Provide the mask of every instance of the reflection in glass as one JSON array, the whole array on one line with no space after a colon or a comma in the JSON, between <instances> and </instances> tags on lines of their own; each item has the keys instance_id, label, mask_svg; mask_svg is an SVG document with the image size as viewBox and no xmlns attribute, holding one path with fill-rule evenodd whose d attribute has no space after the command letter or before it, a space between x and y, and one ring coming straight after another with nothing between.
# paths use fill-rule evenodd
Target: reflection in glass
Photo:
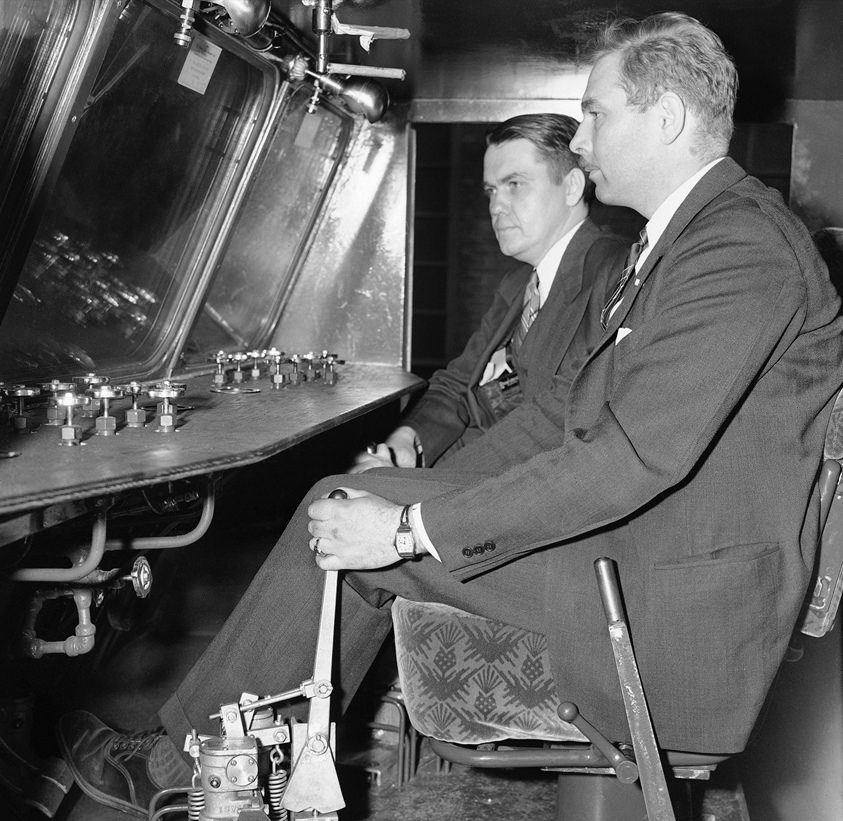
<instances>
[{"instance_id":1,"label":"reflection in glass","mask_svg":"<svg viewBox=\"0 0 843 821\"><path fill-rule=\"evenodd\" d=\"M271 334L287 289L295 272L295 268L349 137L350 120L325 107L307 113L309 90L303 87L291 97L268 142L267 150L218 269L204 309L193 329L185 354L186 363L205 362L209 352L264 344Z\"/></svg>"},{"instance_id":2,"label":"reflection in glass","mask_svg":"<svg viewBox=\"0 0 843 821\"><path fill-rule=\"evenodd\" d=\"M134 0L124 10L86 105L0 331L0 379L49 378L90 370L119 371L140 376L152 372L167 356L176 323L201 274L195 270L195 256L233 172L245 134L257 127L260 104L269 84L263 71L196 34L191 50L173 47L173 15L141 0Z\"/></svg>"},{"instance_id":3,"label":"reflection in glass","mask_svg":"<svg viewBox=\"0 0 843 821\"><path fill-rule=\"evenodd\" d=\"M60 0L21 0L0 3L0 130L0 206L10 193L10 183L42 108L48 90L54 79L57 65L75 17L76 5Z\"/></svg>"}]
</instances>

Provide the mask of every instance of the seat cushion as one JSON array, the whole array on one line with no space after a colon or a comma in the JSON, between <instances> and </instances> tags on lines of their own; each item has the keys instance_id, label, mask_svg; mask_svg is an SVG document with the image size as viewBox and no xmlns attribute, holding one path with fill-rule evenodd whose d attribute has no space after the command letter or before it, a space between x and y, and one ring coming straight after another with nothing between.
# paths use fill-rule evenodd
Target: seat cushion
<instances>
[{"instance_id":1,"label":"seat cushion","mask_svg":"<svg viewBox=\"0 0 843 821\"><path fill-rule=\"evenodd\" d=\"M397 598L392 607L399 677L409 717L414 727L424 735L454 743L475 744L506 740L545 740L550 741L585 740L578 730L560 719L556 713L558 702L544 635L476 616L443 604L415 602Z\"/></svg>"}]
</instances>

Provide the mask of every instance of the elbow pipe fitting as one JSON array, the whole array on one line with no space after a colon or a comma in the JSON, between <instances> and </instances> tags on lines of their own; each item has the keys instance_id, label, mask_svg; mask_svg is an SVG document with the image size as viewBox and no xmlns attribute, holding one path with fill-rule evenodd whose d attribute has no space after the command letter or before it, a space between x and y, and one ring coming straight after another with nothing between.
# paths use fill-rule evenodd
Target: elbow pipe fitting
<instances>
[{"instance_id":1,"label":"elbow pipe fitting","mask_svg":"<svg viewBox=\"0 0 843 821\"><path fill-rule=\"evenodd\" d=\"M90 549L79 551L72 568L23 568L15 571L10 575L13 581L35 582L70 583L79 581L97 569L104 553L106 542L106 526L107 522L105 512L99 512L94 523Z\"/></svg>"},{"instance_id":2,"label":"elbow pipe fitting","mask_svg":"<svg viewBox=\"0 0 843 821\"><path fill-rule=\"evenodd\" d=\"M74 583L85 582L96 584L109 580L120 571L98 571L99 565L106 550L132 550L165 549L187 546L199 540L208 530L213 518L215 506L215 496L212 483L209 483L204 496L202 513L195 527L187 533L170 537L146 537L125 541L118 539L106 540L106 529L107 523L105 511L98 513L93 528L91 544L90 548L79 550L71 568L21 568L11 574L12 580L25 582Z\"/></svg>"}]
</instances>

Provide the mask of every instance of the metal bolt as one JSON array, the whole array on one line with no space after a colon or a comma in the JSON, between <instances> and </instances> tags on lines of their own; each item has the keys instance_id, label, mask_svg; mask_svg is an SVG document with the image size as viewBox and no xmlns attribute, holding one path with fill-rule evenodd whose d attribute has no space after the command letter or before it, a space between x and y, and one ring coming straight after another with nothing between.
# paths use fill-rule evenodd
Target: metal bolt
<instances>
[{"instance_id":1,"label":"metal bolt","mask_svg":"<svg viewBox=\"0 0 843 821\"><path fill-rule=\"evenodd\" d=\"M317 754L321 754L327 751L328 747L327 739L322 734L315 734L308 742L308 746L312 753Z\"/></svg>"}]
</instances>

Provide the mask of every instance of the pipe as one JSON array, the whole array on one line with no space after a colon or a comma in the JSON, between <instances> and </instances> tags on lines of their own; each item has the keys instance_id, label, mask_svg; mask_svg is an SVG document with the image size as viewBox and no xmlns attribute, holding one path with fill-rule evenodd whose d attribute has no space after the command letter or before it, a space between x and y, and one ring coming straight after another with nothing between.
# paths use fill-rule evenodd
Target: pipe
<instances>
[{"instance_id":1,"label":"pipe","mask_svg":"<svg viewBox=\"0 0 843 821\"><path fill-rule=\"evenodd\" d=\"M108 540L105 544L105 550L151 550L166 549L187 546L197 541L207 532L213 519L215 503L215 495L209 482L203 501L203 508L198 522L192 530L184 534L167 537L143 537L126 541L119 539Z\"/></svg>"},{"instance_id":2,"label":"pipe","mask_svg":"<svg viewBox=\"0 0 843 821\"><path fill-rule=\"evenodd\" d=\"M78 551L77 556L71 568L22 568L15 571L11 574L11 579L15 581L34 582L47 582L68 583L77 582L87 576L98 568L106 547L106 512L98 512L94 523L90 549Z\"/></svg>"},{"instance_id":3,"label":"pipe","mask_svg":"<svg viewBox=\"0 0 843 821\"><path fill-rule=\"evenodd\" d=\"M119 539L106 540L106 516L104 512L98 513L94 524L90 549L79 550L71 568L24 568L14 571L11 575L12 580L29 582L72 583L88 582L95 585L109 580L120 571L99 571L98 567L106 550L131 550L166 549L186 546L200 539L208 531L214 515L215 496L210 482L203 501L203 509L199 520L192 530L184 534L168 537L148 537L133 539L126 541Z\"/></svg>"},{"instance_id":4,"label":"pipe","mask_svg":"<svg viewBox=\"0 0 843 821\"><path fill-rule=\"evenodd\" d=\"M61 653L71 657L88 653L94 647L96 627L91 621L90 612L93 595L91 590L61 590L39 591L30 605L26 622L21 634L21 650L29 658L41 658L43 655ZM45 600L58 598L72 595L77 608L78 620L74 635L62 641L46 641L37 637L35 629L35 622Z\"/></svg>"}]
</instances>

